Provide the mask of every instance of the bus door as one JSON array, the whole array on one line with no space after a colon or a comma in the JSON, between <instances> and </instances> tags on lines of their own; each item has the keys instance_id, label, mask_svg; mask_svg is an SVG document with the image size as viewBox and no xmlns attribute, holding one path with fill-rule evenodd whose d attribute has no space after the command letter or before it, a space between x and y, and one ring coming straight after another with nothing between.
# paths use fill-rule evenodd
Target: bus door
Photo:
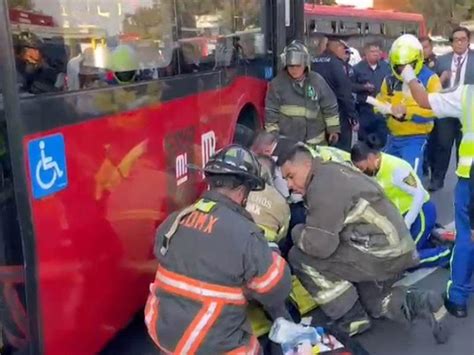
<instances>
[{"instance_id":1,"label":"bus door","mask_svg":"<svg viewBox=\"0 0 474 355\"><path fill-rule=\"evenodd\" d=\"M3 96L0 106L0 305L0 324L3 349L2 354L15 350L27 350L30 340L29 336L25 289L25 271L21 236L14 187L15 182L11 164L12 160L11 151L8 146Z\"/></svg>"},{"instance_id":2,"label":"bus door","mask_svg":"<svg viewBox=\"0 0 474 355\"><path fill-rule=\"evenodd\" d=\"M25 133L24 128L18 118L20 109L15 63L15 51L12 45L12 35L9 25L9 13L7 1L0 3L0 44L4 49L0 59L0 326L2 347L0 353L5 354L37 354L41 348L39 331L37 284L35 249L31 219L31 212L27 192L22 143ZM27 55L34 57L35 51L30 51Z\"/></svg>"}]
</instances>

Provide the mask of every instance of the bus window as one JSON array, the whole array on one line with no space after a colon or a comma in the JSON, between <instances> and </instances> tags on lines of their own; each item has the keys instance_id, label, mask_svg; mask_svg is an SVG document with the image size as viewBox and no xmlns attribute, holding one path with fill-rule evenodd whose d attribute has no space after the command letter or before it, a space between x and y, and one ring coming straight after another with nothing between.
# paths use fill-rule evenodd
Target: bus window
<instances>
[{"instance_id":1,"label":"bus window","mask_svg":"<svg viewBox=\"0 0 474 355\"><path fill-rule=\"evenodd\" d=\"M385 26L386 36L390 37L395 38L399 36L404 33L404 28L403 23L395 22L387 22Z\"/></svg>"},{"instance_id":2,"label":"bus window","mask_svg":"<svg viewBox=\"0 0 474 355\"><path fill-rule=\"evenodd\" d=\"M264 2L257 0L251 0L249 1L235 1L235 10L234 17L235 31L236 35L233 42L233 49L238 61L255 59L266 55L264 31L264 21L263 16L265 9L263 8Z\"/></svg>"},{"instance_id":3,"label":"bus window","mask_svg":"<svg viewBox=\"0 0 474 355\"><path fill-rule=\"evenodd\" d=\"M420 35L419 34L419 26L417 23L413 22L411 23L406 23L405 26L405 30L404 28L405 33L412 34L416 36Z\"/></svg>"},{"instance_id":4,"label":"bus window","mask_svg":"<svg viewBox=\"0 0 474 355\"><path fill-rule=\"evenodd\" d=\"M227 47L232 46L226 41L221 39L232 34L232 2L221 0L201 6L201 4L191 0L176 0L178 11L178 35L179 47L175 50L180 60L179 68L181 73L186 73L214 69L216 60L223 53L227 53Z\"/></svg>"},{"instance_id":5,"label":"bus window","mask_svg":"<svg viewBox=\"0 0 474 355\"><path fill-rule=\"evenodd\" d=\"M188 73L231 66L262 56L266 54L264 31L263 27L264 23L261 17L264 12L261 8L263 3L258 0L252 0L247 2L222 0L214 2L212 6L207 7L199 5L198 8L194 1L186 0L177 0L180 16L178 23L179 50L182 54L181 73ZM198 14L193 17L188 15L188 13Z\"/></svg>"},{"instance_id":6,"label":"bus window","mask_svg":"<svg viewBox=\"0 0 474 355\"><path fill-rule=\"evenodd\" d=\"M32 20L27 24L13 16L15 9L10 9L11 27L19 81L18 85L23 95L32 95L90 88L105 85L129 83L158 77L158 70L169 66L172 55L173 40L172 36L173 10L173 0L167 0L151 3L145 0L108 1L94 6L82 1L64 3L59 0L53 0L46 2L33 2L29 10L23 11L22 18L29 16Z\"/></svg>"},{"instance_id":7,"label":"bus window","mask_svg":"<svg viewBox=\"0 0 474 355\"><path fill-rule=\"evenodd\" d=\"M362 26L360 22L349 21L345 20L347 21L341 21L340 24L339 29L339 33L348 34L361 34L361 30Z\"/></svg>"},{"instance_id":8,"label":"bus window","mask_svg":"<svg viewBox=\"0 0 474 355\"><path fill-rule=\"evenodd\" d=\"M366 34L375 35L379 35L383 34L383 24L377 23L367 23L366 26Z\"/></svg>"},{"instance_id":9,"label":"bus window","mask_svg":"<svg viewBox=\"0 0 474 355\"><path fill-rule=\"evenodd\" d=\"M316 20L312 19L309 21L308 30L308 34L310 35L315 32L317 32L317 29Z\"/></svg>"}]
</instances>

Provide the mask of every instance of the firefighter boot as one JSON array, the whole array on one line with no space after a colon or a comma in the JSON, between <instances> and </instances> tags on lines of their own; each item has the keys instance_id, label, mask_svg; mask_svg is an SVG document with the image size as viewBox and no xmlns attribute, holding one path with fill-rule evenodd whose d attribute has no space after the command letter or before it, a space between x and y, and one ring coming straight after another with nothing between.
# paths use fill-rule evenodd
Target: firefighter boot
<instances>
[{"instance_id":1,"label":"firefighter boot","mask_svg":"<svg viewBox=\"0 0 474 355\"><path fill-rule=\"evenodd\" d=\"M428 321L431 327L434 338L440 344L447 342L449 335L449 331L447 323L448 317L448 313L444 305L443 298L435 292L430 290L423 290L399 288L395 288L390 296L388 308L387 317L393 320L412 323L415 319L424 319Z\"/></svg>"},{"instance_id":2,"label":"firefighter boot","mask_svg":"<svg viewBox=\"0 0 474 355\"><path fill-rule=\"evenodd\" d=\"M359 335L365 332L371 328L371 322L369 317L359 301L357 301L350 311L341 318L333 322L332 326L333 325L346 334L352 337L352 336Z\"/></svg>"},{"instance_id":3,"label":"firefighter boot","mask_svg":"<svg viewBox=\"0 0 474 355\"><path fill-rule=\"evenodd\" d=\"M438 343L441 344L446 343L449 337L449 329L447 324L448 316L447 308L446 310L442 296L435 292L430 290L422 290L412 289L407 291L406 300L406 305L409 312L413 318L422 318L428 320L432 329L433 335Z\"/></svg>"}]
</instances>

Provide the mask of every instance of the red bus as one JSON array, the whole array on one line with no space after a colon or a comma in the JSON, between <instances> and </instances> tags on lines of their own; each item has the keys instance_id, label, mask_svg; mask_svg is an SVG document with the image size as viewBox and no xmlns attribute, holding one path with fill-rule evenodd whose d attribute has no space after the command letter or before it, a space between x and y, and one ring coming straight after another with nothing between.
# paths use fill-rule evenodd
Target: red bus
<instances>
[{"instance_id":1,"label":"red bus","mask_svg":"<svg viewBox=\"0 0 474 355\"><path fill-rule=\"evenodd\" d=\"M415 13L407 13L389 10L361 9L348 6L332 6L305 4L305 34L309 44L315 41L310 39L324 35L336 34L347 38L349 45L357 49L362 49L365 43L374 42L379 42L384 50L388 51L394 39L402 34L409 33L419 36L423 36L427 34L426 24L423 15ZM317 52L313 45L312 50Z\"/></svg>"},{"instance_id":2,"label":"red bus","mask_svg":"<svg viewBox=\"0 0 474 355\"><path fill-rule=\"evenodd\" d=\"M30 11L48 22L36 35L49 50L22 45L20 40L29 30L27 22L18 30L17 15L9 9L7 0L0 3L0 44L4 52L0 59L0 184L1 188L0 269L0 317L5 343L33 354L64 355L96 354L143 308L156 265L152 253L155 228L170 212L194 201L205 187L201 175L188 170L188 164L203 166L216 149L234 140L243 142L247 136L240 133L261 127L267 82L277 70L278 55L289 40L303 37L303 2L271 0L211 0L197 2L193 0L149 0L71 1L52 0L32 2ZM133 55L124 62L129 66L134 63L132 81L119 85L108 64L113 52L125 42ZM82 70L90 53L94 59L94 85L86 86ZM199 27L199 16L216 18L214 30ZM55 55L53 66L47 55L54 51ZM69 38L80 38L79 43L68 42ZM192 35L182 28L197 29ZM205 49L202 39L208 37Z\"/></svg>"}]
</instances>

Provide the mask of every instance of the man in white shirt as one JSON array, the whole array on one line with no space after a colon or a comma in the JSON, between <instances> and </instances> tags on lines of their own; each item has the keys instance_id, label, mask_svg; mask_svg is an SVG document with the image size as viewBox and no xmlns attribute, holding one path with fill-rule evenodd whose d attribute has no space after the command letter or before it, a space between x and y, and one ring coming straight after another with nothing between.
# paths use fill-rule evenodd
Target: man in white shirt
<instances>
[{"instance_id":1,"label":"man in white shirt","mask_svg":"<svg viewBox=\"0 0 474 355\"><path fill-rule=\"evenodd\" d=\"M466 84L474 84L474 52L469 50L470 38L470 32L465 28L459 27L452 30L451 41L453 52L444 55L438 58L435 70L440 77L444 88L451 88ZM455 117L448 116L435 122L435 127L431 136L433 147L432 156L434 157L432 161L432 170L431 183L429 187L429 191L436 191L443 187L446 174L449 165L453 143L459 148L462 135L459 121Z\"/></svg>"},{"instance_id":2,"label":"man in white shirt","mask_svg":"<svg viewBox=\"0 0 474 355\"><path fill-rule=\"evenodd\" d=\"M408 84L414 99L421 107L431 109L437 117L454 117L461 121L463 129L463 136L459 151L459 160L458 167L456 172L459 178L455 192L455 214L456 236L455 246L452 253L451 266L451 276L448 284L445 305L449 312L456 317L461 318L467 317L467 301L472 290L471 283L471 277L474 270L474 175L472 169L474 158L474 85L467 85L459 86L447 92L427 94L423 87L417 80L412 67L408 65L403 69L402 75L404 82Z\"/></svg>"}]
</instances>

